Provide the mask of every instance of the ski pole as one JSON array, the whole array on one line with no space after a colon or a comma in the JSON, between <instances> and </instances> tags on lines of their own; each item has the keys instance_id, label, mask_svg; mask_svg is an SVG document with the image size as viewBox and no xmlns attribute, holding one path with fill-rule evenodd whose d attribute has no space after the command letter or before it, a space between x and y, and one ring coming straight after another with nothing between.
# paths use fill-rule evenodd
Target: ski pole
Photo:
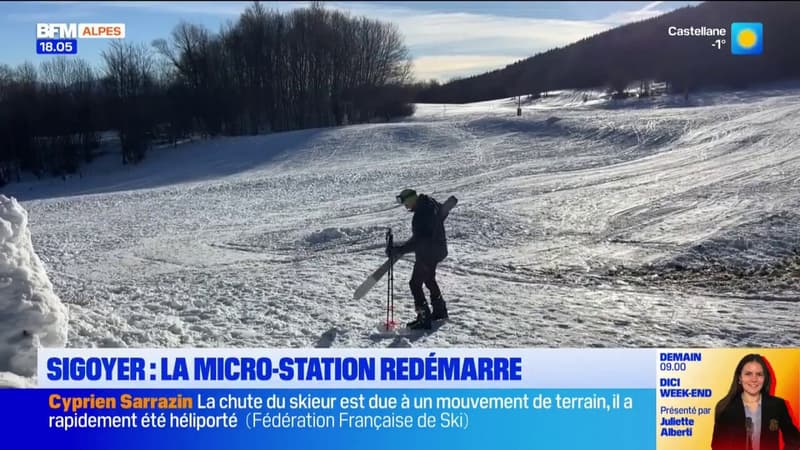
<instances>
[{"instance_id":1,"label":"ski pole","mask_svg":"<svg viewBox=\"0 0 800 450\"><path fill-rule=\"evenodd\" d=\"M386 243L390 261L387 280L387 296L386 325L386 330L388 330L394 325L393 314L393 264L394 255L392 254L393 244L393 237L391 228L389 228L386 235Z\"/></svg>"},{"instance_id":2,"label":"ski pole","mask_svg":"<svg viewBox=\"0 0 800 450\"><path fill-rule=\"evenodd\" d=\"M394 255L391 255L391 262L389 278L390 286L390 296L391 302L390 308L391 316L389 324L390 328L394 328L395 324L394 317L394 302L393 289L394 279L393 275ZM392 239L392 247L393 245L393 237Z\"/></svg>"},{"instance_id":3,"label":"ski pole","mask_svg":"<svg viewBox=\"0 0 800 450\"><path fill-rule=\"evenodd\" d=\"M391 282L390 282L392 266L390 260L389 272L387 278L387 293L386 312L386 316L385 327L387 331L389 328L390 301L391 293L390 291L391 287ZM386 247L389 258L391 259L392 256L391 251L391 228L389 228L385 236Z\"/></svg>"}]
</instances>

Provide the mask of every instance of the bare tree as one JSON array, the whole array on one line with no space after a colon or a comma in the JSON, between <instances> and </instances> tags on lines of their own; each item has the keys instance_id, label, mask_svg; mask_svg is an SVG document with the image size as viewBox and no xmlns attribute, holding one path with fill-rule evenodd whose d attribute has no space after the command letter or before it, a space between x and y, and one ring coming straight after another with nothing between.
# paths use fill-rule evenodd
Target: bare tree
<instances>
[{"instance_id":1,"label":"bare tree","mask_svg":"<svg viewBox=\"0 0 800 450\"><path fill-rule=\"evenodd\" d=\"M73 100L76 124L75 130L79 135L79 141L84 162L89 162L93 159L92 151L99 146L97 133L98 129L98 121L97 108L99 104L96 99L95 91L96 81L95 73L89 64L81 58L71 60L69 75L69 83Z\"/></svg>"},{"instance_id":2,"label":"bare tree","mask_svg":"<svg viewBox=\"0 0 800 450\"><path fill-rule=\"evenodd\" d=\"M114 40L102 55L105 65L105 85L113 113L115 125L118 131L122 148L122 163L137 162L143 159L149 143L149 136L153 124L147 110L147 100L152 91L154 58L147 46Z\"/></svg>"}]
</instances>

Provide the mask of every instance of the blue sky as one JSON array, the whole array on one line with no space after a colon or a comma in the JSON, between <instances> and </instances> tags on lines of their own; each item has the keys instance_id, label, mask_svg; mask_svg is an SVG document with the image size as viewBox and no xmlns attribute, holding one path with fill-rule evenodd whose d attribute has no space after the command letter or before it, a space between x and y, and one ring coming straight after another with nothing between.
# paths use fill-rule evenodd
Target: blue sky
<instances>
[{"instance_id":1,"label":"blue sky","mask_svg":"<svg viewBox=\"0 0 800 450\"><path fill-rule=\"evenodd\" d=\"M349 11L352 16L366 16L397 24L413 57L415 78L424 80L435 78L444 81L459 76L467 76L503 67L513 62L629 22L647 19L696 2L397 2L323 2L326 8ZM37 65L51 56L36 55L35 46L35 24L39 22L74 23L126 23L126 40L149 43L155 38L168 38L173 28L182 20L203 25L216 32L226 21L234 21L252 2L141 2L0 2L0 38L6 43L0 55L0 62L15 66L27 60ZM101 51L108 45L108 41L94 39L78 41L78 55L99 68ZM310 2L262 2L267 8L284 11L307 6Z\"/></svg>"}]
</instances>

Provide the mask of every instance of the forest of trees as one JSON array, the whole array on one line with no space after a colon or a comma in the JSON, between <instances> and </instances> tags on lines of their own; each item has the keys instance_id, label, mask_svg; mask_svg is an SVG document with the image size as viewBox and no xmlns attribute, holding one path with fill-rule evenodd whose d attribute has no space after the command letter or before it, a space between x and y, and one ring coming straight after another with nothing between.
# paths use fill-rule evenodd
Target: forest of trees
<instances>
[{"instance_id":1,"label":"forest of trees","mask_svg":"<svg viewBox=\"0 0 800 450\"><path fill-rule=\"evenodd\" d=\"M706 2L693 7L686 7L658 17L619 27L561 48L554 49L491 72L421 89L415 99L419 103L465 103L565 89L607 88L611 91L620 91L629 85L649 80L667 82L675 92L684 92L703 87L743 88L756 83L800 77L800 60L797 56L797 43L800 39L800 4L796 2ZM762 22L764 32L764 53L757 56L730 55L730 35L722 51L711 47L715 37L669 37L667 27L715 27L729 29L732 22Z\"/></svg>"},{"instance_id":2,"label":"forest of trees","mask_svg":"<svg viewBox=\"0 0 800 450\"><path fill-rule=\"evenodd\" d=\"M253 134L384 120L413 113L409 54L396 25L325 9L318 3L286 13L272 12L256 1L234 22L214 33L201 26L183 22L176 26L170 37L146 44L115 39L102 54L102 64L97 70L78 57L55 57L35 66L28 62L14 68L0 64L0 185L13 180L21 169L42 176L75 173L83 162L90 161L99 145L100 131L115 130L120 138L122 164L141 162L154 141L172 142L189 135L215 136Z\"/></svg>"}]
</instances>

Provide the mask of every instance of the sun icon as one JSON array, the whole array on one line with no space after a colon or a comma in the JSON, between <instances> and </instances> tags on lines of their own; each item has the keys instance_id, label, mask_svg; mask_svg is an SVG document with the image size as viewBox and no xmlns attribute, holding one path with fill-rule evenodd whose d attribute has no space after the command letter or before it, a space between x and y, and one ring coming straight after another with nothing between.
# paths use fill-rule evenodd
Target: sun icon
<instances>
[{"instance_id":1,"label":"sun icon","mask_svg":"<svg viewBox=\"0 0 800 450\"><path fill-rule=\"evenodd\" d=\"M764 40L763 29L763 24L758 22L735 22L731 24L731 53L735 55L759 55L763 53Z\"/></svg>"},{"instance_id":2,"label":"sun icon","mask_svg":"<svg viewBox=\"0 0 800 450\"><path fill-rule=\"evenodd\" d=\"M753 30L749 29L745 29L738 34L737 39L739 45L744 48L751 48L757 44L758 39L757 35Z\"/></svg>"}]
</instances>

